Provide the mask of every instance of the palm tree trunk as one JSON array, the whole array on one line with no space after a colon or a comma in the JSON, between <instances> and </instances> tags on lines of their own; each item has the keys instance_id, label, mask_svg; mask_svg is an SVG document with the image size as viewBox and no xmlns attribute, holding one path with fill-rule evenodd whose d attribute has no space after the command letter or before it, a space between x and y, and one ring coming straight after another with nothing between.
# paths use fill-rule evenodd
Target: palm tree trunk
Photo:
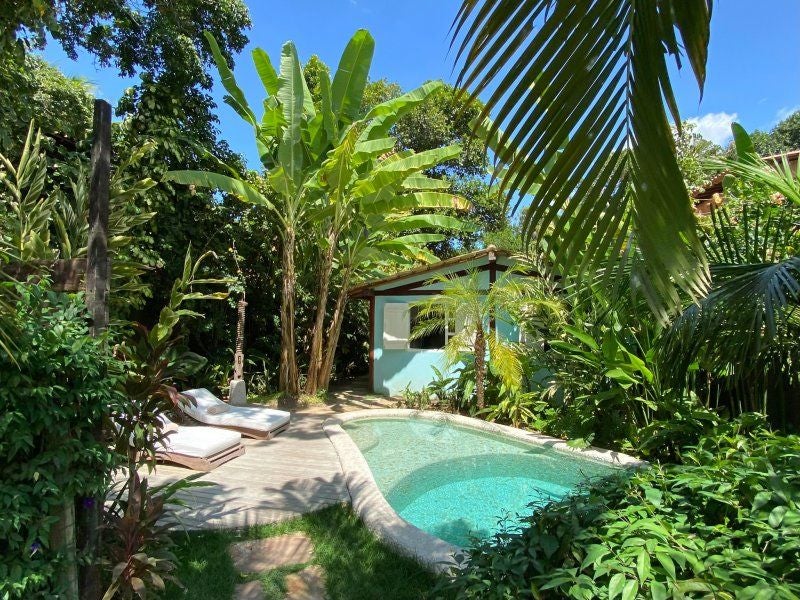
<instances>
[{"instance_id":1,"label":"palm tree trunk","mask_svg":"<svg viewBox=\"0 0 800 600\"><path fill-rule=\"evenodd\" d=\"M352 270L350 266L347 266L342 276L342 283L328 330L327 335L327 340L323 364L319 374L318 389L327 389L330 383L335 355L337 348L341 330L350 284Z\"/></svg>"},{"instance_id":2,"label":"palm tree trunk","mask_svg":"<svg viewBox=\"0 0 800 600\"><path fill-rule=\"evenodd\" d=\"M279 380L279 386L284 395L284 399L290 407L294 405L299 395L299 379L296 359L295 338L295 298L296 278L294 258L295 250L295 231L288 227L284 234L282 263L283 273L280 319L281 325L281 346Z\"/></svg>"},{"instance_id":3,"label":"palm tree trunk","mask_svg":"<svg viewBox=\"0 0 800 600\"><path fill-rule=\"evenodd\" d=\"M480 410L484 408L486 359L485 355L486 349L486 339L482 324L479 324L476 331L474 350L475 354L474 356L476 375L476 392L477 408Z\"/></svg>"},{"instance_id":4,"label":"palm tree trunk","mask_svg":"<svg viewBox=\"0 0 800 600\"><path fill-rule=\"evenodd\" d=\"M321 371L323 367L323 345L324 323L336 244L338 237L336 229L331 225L327 238L327 246L323 255L320 266L316 313L312 331L310 350L310 357L305 392L310 395L316 394L320 388L319 386Z\"/></svg>"}]
</instances>

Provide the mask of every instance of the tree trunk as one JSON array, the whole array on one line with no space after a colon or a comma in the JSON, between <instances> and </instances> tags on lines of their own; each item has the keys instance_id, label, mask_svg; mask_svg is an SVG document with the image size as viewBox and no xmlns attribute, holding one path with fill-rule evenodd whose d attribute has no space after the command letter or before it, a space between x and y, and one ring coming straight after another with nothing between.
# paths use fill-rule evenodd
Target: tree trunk
<instances>
[{"instance_id":1,"label":"tree trunk","mask_svg":"<svg viewBox=\"0 0 800 600\"><path fill-rule=\"evenodd\" d=\"M351 267L347 267L343 274L342 284L338 296L327 334L327 341L323 364L319 374L318 389L327 389L330 383L335 355L341 330L347 298L349 292L350 282L352 271Z\"/></svg>"},{"instance_id":2,"label":"tree trunk","mask_svg":"<svg viewBox=\"0 0 800 600\"><path fill-rule=\"evenodd\" d=\"M295 313L295 297L296 279L294 259L295 249L295 231L288 227L284 234L282 263L283 273L280 319L281 325L281 346L279 380L280 391L284 393L284 401L289 408L294 406L299 395L299 379L296 358L294 317Z\"/></svg>"},{"instance_id":3,"label":"tree trunk","mask_svg":"<svg viewBox=\"0 0 800 600\"><path fill-rule=\"evenodd\" d=\"M313 326L311 339L309 363L305 392L310 395L316 394L320 388L321 372L323 365L323 351L324 323L336 244L338 240L337 232L333 226L329 230L327 238L327 247L321 260L319 276L320 278L317 293L317 301L316 314Z\"/></svg>"},{"instance_id":4,"label":"tree trunk","mask_svg":"<svg viewBox=\"0 0 800 600\"><path fill-rule=\"evenodd\" d=\"M474 348L475 354L474 358L475 362L476 380L476 391L477 407L479 411L484 408L485 401L484 397L485 391L485 382L486 360L485 354L486 350L486 340L483 326L479 325L476 330L475 344Z\"/></svg>"}]
</instances>

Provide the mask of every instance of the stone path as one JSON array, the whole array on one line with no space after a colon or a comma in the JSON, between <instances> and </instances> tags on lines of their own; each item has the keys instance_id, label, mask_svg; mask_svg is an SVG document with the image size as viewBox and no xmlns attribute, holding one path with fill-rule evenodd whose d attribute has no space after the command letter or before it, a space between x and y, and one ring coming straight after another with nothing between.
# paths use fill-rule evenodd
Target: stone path
<instances>
[{"instance_id":1,"label":"stone path","mask_svg":"<svg viewBox=\"0 0 800 600\"><path fill-rule=\"evenodd\" d=\"M243 575L257 575L282 567L290 567L309 563L313 558L313 543L304 533L293 533L264 539L243 541L232 545L229 549L236 570ZM301 570L286 576L284 582L286 589L286 600L326 600L325 573L320 565L309 565ZM265 597L261 581L253 580L236 586L234 593L234 600L261 600Z\"/></svg>"}]
</instances>

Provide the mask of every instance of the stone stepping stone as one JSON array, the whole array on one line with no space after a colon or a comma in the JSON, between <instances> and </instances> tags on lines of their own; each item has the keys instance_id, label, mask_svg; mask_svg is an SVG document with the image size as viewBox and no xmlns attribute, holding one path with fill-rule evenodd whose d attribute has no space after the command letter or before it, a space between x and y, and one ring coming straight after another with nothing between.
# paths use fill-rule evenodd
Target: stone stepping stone
<instances>
[{"instance_id":1,"label":"stone stepping stone","mask_svg":"<svg viewBox=\"0 0 800 600\"><path fill-rule=\"evenodd\" d=\"M287 592L286 600L326 600L325 577L325 573L321 566L316 565L312 565L296 573L287 575L284 580Z\"/></svg>"},{"instance_id":2,"label":"stone stepping stone","mask_svg":"<svg viewBox=\"0 0 800 600\"><path fill-rule=\"evenodd\" d=\"M252 581L241 584L235 586L233 597L233 600L265 600L265 595L261 581Z\"/></svg>"},{"instance_id":3,"label":"stone stepping stone","mask_svg":"<svg viewBox=\"0 0 800 600\"><path fill-rule=\"evenodd\" d=\"M235 568L238 572L250 574L259 573L281 567L310 562L313 555L313 543L309 537L301 533L293 533L264 539L243 541L230 545L229 552Z\"/></svg>"}]
</instances>

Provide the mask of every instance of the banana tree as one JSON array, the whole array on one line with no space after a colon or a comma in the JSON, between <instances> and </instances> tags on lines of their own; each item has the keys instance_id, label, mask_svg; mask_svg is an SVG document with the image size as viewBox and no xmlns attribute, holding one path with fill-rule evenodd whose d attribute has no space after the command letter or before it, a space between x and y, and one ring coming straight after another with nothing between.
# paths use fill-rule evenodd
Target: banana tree
<instances>
[{"instance_id":1,"label":"banana tree","mask_svg":"<svg viewBox=\"0 0 800 600\"><path fill-rule=\"evenodd\" d=\"M443 240L440 233L423 233L419 230L463 229L467 226L456 218L430 211L467 207L467 200L443 191L449 187L449 182L430 178L424 175L424 171L458 155L460 151L458 145L416 153L408 151L383 155L368 162L370 169L355 166L351 177L339 179L334 197L341 199L337 205L343 216L339 236L340 243L336 253L339 275L339 287L332 315L326 330L318 329L320 344L316 354L312 354L306 391L312 393L328 388L348 295L353 279L382 265L391 264L395 266L421 261L430 262L439 260L425 248L426 244ZM325 167L336 168L332 162ZM325 305L321 309L324 318Z\"/></svg>"},{"instance_id":2,"label":"banana tree","mask_svg":"<svg viewBox=\"0 0 800 600\"><path fill-rule=\"evenodd\" d=\"M280 316L281 328L280 389L292 400L299 395L299 381L296 357L295 325L296 249L298 233L303 230L320 202L319 187L313 184L326 154L335 143L337 131L354 120L359 107L352 104L360 98L367 80L368 65L375 45L369 33L362 30L356 33L349 43L332 84L325 94L328 110L318 114L305 81L295 46L291 41L283 45L278 72L265 52L257 47L251 55L267 96L263 102L264 111L261 120L257 119L213 37L205 33L227 95L224 100L243 119L252 126L268 189L263 192L234 172L227 174L198 171L174 171L166 173L167 180L221 190L247 202L266 207L278 230L282 241L282 283Z\"/></svg>"},{"instance_id":3,"label":"banana tree","mask_svg":"<svg viewBox=\"0 0 800 600\"><path fill-rule=\"evenodd\" d=\"M396 141L387 135L390 129L400 116L422 102L442 84L430 83L400 97L378 105L359 119L363 96L375 43L366 30L358 30L348 44L332 81L323 71L320 82L321 104L316 106L307 87L294 44L288 41L283 47L279 72L275 70L267 54L261 49L253 50L253 60L267 94L262 118L258 121L211 35L207 35L227 95L224 99L253 129L268 188L262 191L236 173L225 174L195 171L171 171L165 177L172 181L218 189L251 203L266 207L279 231L282 242L281 351L280 388L290 400L300 395L296 355L295 321L296 249L298 234L311 234L313 226L323 224L324 235L319 277L318 304L311 337L312 381L317 381L321 362L322 335L330 281L341 232L350 221L361 198L380 193L381 200L386 201L402 188L408 198L398 201L402 211L425 208L425 202L412 203L415 188L401 185L409 176L458 154L455 147L418 155L407 153L392 154ZM392 157L407 161L388 168Z\"/></svg>"}]
</instances>

